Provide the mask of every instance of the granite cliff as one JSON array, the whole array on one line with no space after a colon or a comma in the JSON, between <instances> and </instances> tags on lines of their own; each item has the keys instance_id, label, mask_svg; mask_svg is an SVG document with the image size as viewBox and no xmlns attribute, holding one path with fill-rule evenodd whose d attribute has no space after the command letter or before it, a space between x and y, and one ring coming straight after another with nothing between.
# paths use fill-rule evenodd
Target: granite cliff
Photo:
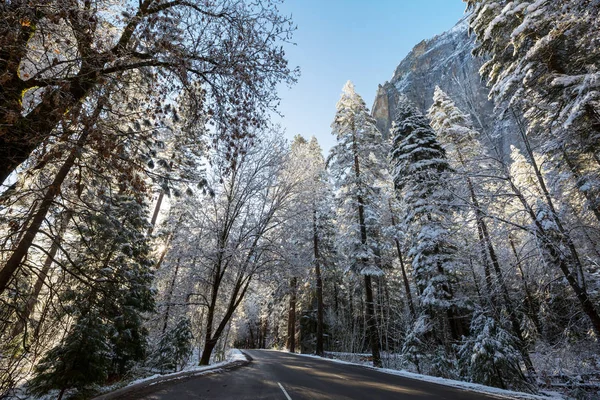
<instances>
[{"instance_id":1,"label":"granite cliff","mask_svg":"<svg viewBox=\"0 0 600 400\"><path fill-rule=\"evenodd\" d=\"M434 90L437 85L450 95L458 106L464 111L470 113L476 128L485 130L496 137L501 148L508 152L506 137L514 131L512 123L505 121L496 121L493 104L488 98L488 91L478 72L482 62L471 54L474 45L474 36L468 34L468 22L466 16L450 30L431 39L425 40L416 45L397 67L391 80L379 86L372 110L373 114L382 133L387 136L394 116L398 95L402 92L424 112L431 106Z\"/></svg>"}]
</instances>

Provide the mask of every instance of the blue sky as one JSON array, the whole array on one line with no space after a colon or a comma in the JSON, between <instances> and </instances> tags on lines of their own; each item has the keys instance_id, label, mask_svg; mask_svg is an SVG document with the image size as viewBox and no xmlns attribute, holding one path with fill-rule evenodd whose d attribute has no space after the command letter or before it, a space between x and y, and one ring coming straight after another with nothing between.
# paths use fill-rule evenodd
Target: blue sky
<instances>
[{"instance_id":1,"label":"blue sky","mask_svg":"<svg viewBox=\"0 0 600 400\"><path fill-rule=\"evenodd\" d=\"M391 79L395 68L414 46L422 40L430 38L451 28L462 16L466 5L460 0L286 0L280 9L283 14L291 16L298 27L293 39L296 45L285 46L291 66L300 66L301 74L298 83L290 89L282 85L279 92L282 99L280 110L284 115L283 119L275 118L286 130L286 135L291 139L296 133L308 137L315 135L326 152L335 143L330 128L335 112L335 106L346 81L351 79L370 109L379 84Z\"/></svg>"}]
</instances>

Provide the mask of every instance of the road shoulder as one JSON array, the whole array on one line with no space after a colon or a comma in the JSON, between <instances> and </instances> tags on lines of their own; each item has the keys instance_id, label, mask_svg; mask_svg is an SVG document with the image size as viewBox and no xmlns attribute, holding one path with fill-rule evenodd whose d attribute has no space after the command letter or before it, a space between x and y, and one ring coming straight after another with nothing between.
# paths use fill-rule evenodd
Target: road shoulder
<instances>
[{"instance_id":1,"label":"road shoulder","mask_svg":"<svg viewBox=\"0 0 600 400\"><path fill-rule=\"evenodd\" d=\"M446 386L471 392L479 393L496 397L501 399L538 400L563 400L566 398L555 392L545 392L541 395L538 395L508 390L487 386L480 384L467 382L418 374L406 371L381 368L376 368L368 365L340 360L335 358L321 357L310 354L304 354L292 353L295 355L312 359L328 361L334 363L359 367L382 373L425 382ZM276 350L269 350L284 353L293 354L286 351Z\"/></svg>"},{"instance_id":2,"label":"road shoulder","mask_svg":"<svg viewBox=\"0 0 600 400\"><path fill-rule=\"evenodd\" d=\"M216 364L202 367L198 367L192 370L184 371L136 380L124 387L105 393L93 398L92 400L107 400L118 399L130 393L138 391L153 386L197 377L201 376L229 371L236 369L249 364L253 359L242 351L237 350L238 354L234 355L231 360L224 361Z\"/></svg>"}]
</instances>

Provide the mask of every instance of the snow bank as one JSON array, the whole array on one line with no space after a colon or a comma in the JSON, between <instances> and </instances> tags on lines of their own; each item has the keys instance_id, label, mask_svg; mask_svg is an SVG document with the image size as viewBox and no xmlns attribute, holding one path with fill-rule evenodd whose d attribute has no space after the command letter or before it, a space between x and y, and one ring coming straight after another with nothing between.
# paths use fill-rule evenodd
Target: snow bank
<instances>
[{"instance_id":1,"label":"snow bank","mask_svg":"<svg viewBox=\"0 0 600 400\"><path fill-rule=\"evenodd\" d=\"M189 365L179 372L164 374L156 374L129 382L127 385L118 389L114 386L109 387L105 387L100 391L105 393L93 399L95 400L101 400L116 399L127 392L146 387L167 382L215 373L223 372L227 368L242 364L248 361L245 355L238 349L231 349L228 352L224 361L206 366Z\"/></svg>"},{"instance_id":2,"label":"snow bank","mask_svg":"<svg viewBox=\"0 0 600 400\"><path fill-rule=\"evenodd\" d=\"M161 377L160 382L170 381L171 380L180 379L184 377L202 375L202 373L207 371L214 372L230 365L236 362L243 361L248 361L241 351L236 349L229 350L225 360L221 362L205 366L193 365L189 365L185 367L180 371L172 373L162 374L156 374L129 382L125 387L127 387L154 380ZM159 383L158 381L151 384Z\"/></svg>"}]
</instances>

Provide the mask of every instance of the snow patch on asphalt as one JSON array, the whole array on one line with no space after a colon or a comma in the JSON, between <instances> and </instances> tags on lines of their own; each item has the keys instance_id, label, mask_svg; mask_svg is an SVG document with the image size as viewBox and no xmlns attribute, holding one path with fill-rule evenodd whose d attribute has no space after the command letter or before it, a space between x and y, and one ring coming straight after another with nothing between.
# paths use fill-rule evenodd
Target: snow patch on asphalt
<instances>
[{"instance_id":1,"label":"snow patch on asphalt","mask_svg":"<svg viewBox=\"0 0 600 400\"><path fill-rule=\"evenodd\" d=\"M543 395L536 395L497 388L474 383L467 382L419 374L403 370L398 370L382 368L376 368L368 365L329 358L325 358L310 354L305 354L289 353L305 357L328 361L340 364L351 365L363 367L380 372L412 379L419 380L441 385L453 387L465 390L489 394L501 398L512 399L535 400L565 400L566 398L559 393L553 392L542 391Z\"/></svg>"}]
</instances>

